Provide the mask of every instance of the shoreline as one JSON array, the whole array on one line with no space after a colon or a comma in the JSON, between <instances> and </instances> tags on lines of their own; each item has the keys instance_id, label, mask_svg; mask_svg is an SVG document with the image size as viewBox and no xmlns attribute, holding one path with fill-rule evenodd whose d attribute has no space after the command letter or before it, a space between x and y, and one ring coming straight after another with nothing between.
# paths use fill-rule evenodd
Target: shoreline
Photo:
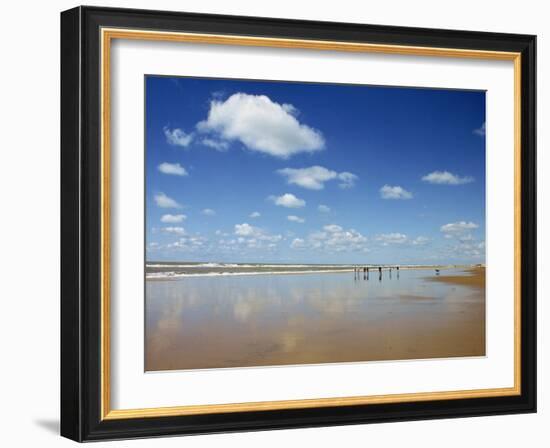
<instances>
[{"instance_id":1,"label":"shoreline","mask_svg":"<svg viewBox=\"0 0 550 448\"><path fill-rule=\"evenodd\" d=\"M342 265L341 268L336 265L317 265L324 267L332 266L332 269L308 269L306 265L280 265L285 267L296 266L297 268L293 270L261 270L261 268L267 266L272 267L276 265L258 265L253 268L249 265L241 267L235 266L234 264L226 269L220 268L206 272L188 272L195 270L204 269L204 267L195 267L188 265L185 266L186 271L181 272L160 270L153 272L147 272L145 276L146 281L153 281L176 280L187 278L210 277L245 276L268 275L286 275L309 274L320 274L355 273L355 268L349 265ZM380 266L382 271L387 271L392 270L398 272L402 270L433 270L437 269L441 270L460 269L467 271L473 271L477 269L485 269L483 267L468 265L411 265L407 266L399 265L384 265ZM379 272L379 266L373 265L368 265L370 272L374 273ZM440 276L434 278L450 282L454 276ZM363 273L363 269L367 265L358 265L359 269L358 273ZM465 277L456 276L456 278L469 278ZM458 284L465 284L459 281ZM317 266L310 265L313 268Z\"/></svg>"}]
</instances>

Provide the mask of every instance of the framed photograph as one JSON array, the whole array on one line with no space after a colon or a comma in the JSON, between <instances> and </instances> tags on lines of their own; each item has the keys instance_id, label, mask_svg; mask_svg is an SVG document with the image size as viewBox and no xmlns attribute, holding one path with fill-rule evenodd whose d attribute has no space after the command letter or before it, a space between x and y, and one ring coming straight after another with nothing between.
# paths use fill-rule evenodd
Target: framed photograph
<instances>
[{"instance_id":1,"label":"framed photograph","mask_svg":"<svg viewBox=\"0 0 550 448\"><path fill-rule=\"evenodd\" d=\"M62 223L61 434L78 441L536 412L536 353L535 36L87 7L80 7L61 13L61 119Z\"/></svg>"}]
</instances>

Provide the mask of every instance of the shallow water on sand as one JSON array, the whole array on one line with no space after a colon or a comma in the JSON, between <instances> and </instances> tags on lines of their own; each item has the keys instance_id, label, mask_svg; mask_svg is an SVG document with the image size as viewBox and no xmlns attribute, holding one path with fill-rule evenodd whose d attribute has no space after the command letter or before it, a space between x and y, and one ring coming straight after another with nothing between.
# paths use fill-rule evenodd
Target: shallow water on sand
<instances>
[{"instance_id":1,"label":"shallow water on sand","mask_svg":"<svg viewBox=\"0 0 550 448\"><path fill-rule=\"evenodd\" d=\"M146 330L145 347L146 371L162 370L304 364L474 356L483 356L485 352L485 293L483 288L436 281L433 270L401 270L400 274L384 272L380 280L378 272L370 272L368 279L362 274L338 273L210 277L192 277L166 281L146 281ZM445 270L444 276L471 275L463 270Z\"/></svg>"}]
</instances>

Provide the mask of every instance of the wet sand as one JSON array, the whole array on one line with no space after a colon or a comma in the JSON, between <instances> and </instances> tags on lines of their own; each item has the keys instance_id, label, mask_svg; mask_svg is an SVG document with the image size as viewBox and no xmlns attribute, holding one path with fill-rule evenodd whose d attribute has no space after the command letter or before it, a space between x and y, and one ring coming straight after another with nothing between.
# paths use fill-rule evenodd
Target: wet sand
<instances>
[{"instance_id":1,"label":"wet sand","mask_svg":"<svg viewBox=\"0 0 550 448\"><path fill-rule=\"evenodd\" d=\"M276 275L187 278L164 282L146 281L146 371L264 366L479 356L485 355L485 269L451 269L438 277L433 270L411 270L395 273L384 272L381 280L375 271L368 276L340 272L300 275Z\"/></svg>"},{"instance_id":2,"label":"wet sand","mask_svg":"<svg viewBox=\"0 0 550 448\"><path fill-rule=\"evenodd\" d=\"M443 282L451 284L461 285L474 287L476 288L485 289L485 267L477 267L473 268L464 270L465 275L442 275L431 277L430 276L429 280Z\"/></svg>"}]
</instances>

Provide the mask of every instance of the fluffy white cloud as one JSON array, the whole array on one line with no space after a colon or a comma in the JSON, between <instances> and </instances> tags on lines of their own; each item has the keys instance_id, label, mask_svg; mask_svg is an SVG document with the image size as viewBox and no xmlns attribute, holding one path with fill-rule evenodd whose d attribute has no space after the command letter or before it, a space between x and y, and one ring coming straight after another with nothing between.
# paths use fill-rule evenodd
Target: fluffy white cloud
<instances>
[{"instance_id":1,"label":"fluffy white cloud","mask_svg":"<svg viewBox=\"0 0 550 448\"><path fill-rule=\"evenodd\" d=\"M271 234L259 228L246 223L234 225L234 232L238 237L235 242L235 244L243 245L249 248L256 249L261 249L267 247L272 250L283 238L280 234Z\"/></svg>"},{"instance_id":2,"label":"fluffy white cloud","mask_svg":"<svg viewBox=\"0 0 550 448\"><path fill-rule=\"evenodd\" d=\"M413 197L412 193L404 189L400 186L392 186L385 184L380 190L380 194L383 199L403 200L410 199Z\"/></svg>"},{"instance_id":3,"label":"fluffy white cloud","mask_svg":"<svg viewBox=\"0 0 550 448\"><path fill-rule=\"evenodd\" d=\"M368 239L355 229L344 230L341 226L335 224L324 226L325 232L315 232L309 237L312 248L322 248L329 251L337 252L367 250L366 244Z\"/></svg>"},{"instance_id":4,"label":"fluffy white cloud","mask_svg":"<svg viewBox=\"0 0 550 448\"><path fill-rule=\"evenodd\" d=\"M334 179L338 173L321 166L311 166L313 167L296 169L294 168L286 168L278 170L277 173L287 178L287 184L294 184L309 189L316 190L320 190L324 188L324 182Z\"/></svg>"},{"instance_id":5,"label":"fluffy white cloud","mask_svg":"<svg viewBox=\"0 0 550 448\"><path fill-rule=\"evenodd\" d=\"M337 179L341 181L339 185L342 188L351 188L354 184L358 177L352 173L346 172L339 173L321 166L313 166L306 168L286 168L278 170L277 173L287 178L287 184L294 184L309 189L316 190L320 190L324 188L324 183L331 180Z\"/></svg>"},{"instance_id":6,"label":"fluffy white cloud","mask_svg":"<svg viewBox=\"0 0 550 448\"><path fill-rule=\"evenodd\" d=\"M173 234L178 235L185 235L186 233L184 228L183 227L175 226L171 226L169 227L165 227L161 230L165 233Z\"/></svg>"},{"instance_id":7,"label":"fluffy white cloud","mask_svg":"<svg viewBox=\"0 0 550 448\"><path fill-rule=\"evenodd\" d=\"M474 241L475 239L473 235L468 233L468 234L461 235L458 239L462 242L465 242Z\"/></svg>"},{"instance_id":8,"label":"fluffy white cloud","mask_svg":"<svg viewBox=\"0 0 550 448\"><path fill-rule=\"evenodd\" d=\"M155 202L158 207L165 208L181 208L181 205L175 200L169 197L165 194L161 192L161 193L156 194L154 197Z\"/></svg>"},{"instance_id":9,"label":"fluffy white cloud","mask_svg":"<svg viewBox=\"0 0 550 448\"><path fill-rule=\"evenodd\" d=\"M235 93L224 101L215 100L211 101L207 119L198 123L196 128L202 133L215 133L220 139L229 141L238 140L250 150L260 152L281 158L286 158L301 152L315 152L323 149L325 144L323 136L319 131L299 122L295 116L297 112L293 105L276 103L264 95L251 95L244 93Z\"/></svg>"},{"instance_id":10,"label":"fluffy white cloud","mask_svg":"<svg viewBox=\"0 0 550 448\"><path fill-rule=\"evenodd\" d=\"M480 136L485 136L486 134L486 124L484 121L480 127L473 130L473 133Z\"/></svg>"},{"instance_id":11,"label":"fluffy white cloud","mask_svg":"<svg viewBox=\"0 0 550 448\"><path fill-rule=\"evenodd\" d=\"M417 246L422 246L428 244L430 240L429 238L423 236L419 236L412 240L411 244Z\"/></svg>"},{"instance_id":12,"label":"fluffy white cloud","mask_svg":"<svg viewBox=\"0 0 550 448\"><path fill-rule=\"evenodd\" d=\"M172 163L163 162L165 163L161 163L158 167L158 170L162 173L172 175L185 176L189 175L185 168L178 163L170 164Z\"/></svg>"},{"instance_id":13,"label":"fluffy white cloud","mask_svg":"<svg viewBox=\"0 0 550 448\"><path fill-rule=\"evenodd\" d=\"M300 208L305 206L306 204L305 200L298 198L294 195L289 193L287 193L280 196L270 196L268 199L272 200L276 205L291 208Z\"/></svg>"},{"instance_id":14,"label":"fluffy white cloud","mask_svg":"<svg viewBox=\"0 0 550 448\"><path fill-rule=\"evenodd\" d=\"M235 227L235 234L241 236L251 236L259 233L259 229L246 223L242 223L244 224L236 224Z\"/></svg>"},{"instance_id":15,"label":"fluffy white cloud","mask_svg":"<svg viewBox=\"0 0 550 448\"><path fill-rule=\"evenodd\" d=\"M346 230L342 227L336 224L324 226L323 230L310 233L306 238L295 238L289 246L293 249L311 249L330 252L328 253L337 252L360 251L368 252L367 243L367 238L359 232L353 229Z\"/></svg>"},{"instance_id":16,"label":"fluffy white cloud","mask_svg":"<svg viewBox=\"0 0 550 448\"><path fill-rule=\"evenodd\" d=\"M434 184L459 185L470 183L474 181L474 178L470 176L461 177L447 171L435 171L422 177L423 181Z\"/></svg>"},{"instance_id":17,"label":"fluffy white cloud","mask_svg":"<svg viewBox=\"0 0 550 448\"><path fill-rule=\"evenodd\" d=\"M450 223L444 225L440 227L440 231L450 236L457 235L461 235L467 232L478 228L478 225L470 221L471 222L462 221Z\"/></svg>"},{"instance_id":18,"label":"fluffy white cloud","mask_svg":"<svg viewBox=\"0 0 550 448\"><path fill-rule=\"evenodd\" d=\"M258 218L262 215L259 212L255 211L253 212L248 216L251 218Z\"/></svg>"},{"instance_id":19,"label":"fluffy white cloud","mask_svg":"<svg viewBox=\"0 0 550 448\"><path fill-rule=\"evenodd\" d=\"M147 244L146 249L149 252L155 251L157 250L162 246L157 242L151 242Z\"/></svg>"},{"instance_id":20,"label":"fluffy white cloud","mask_svg":"<svg viewBox=\"0 0 550 448\"><path fill-rule=\"evenodd\" d=\"M193 133L186 134L182 129L176 128L171 130L167 127L164 127L163 129L167 142L171 145L175 146L188 147L193 139Z\"/></svg>"},{"instance_id":21,"label":"fluffy white cloud","mask_svg":"<svg viewBox=\"0 0 550 448\"><path fill-rule=\"evenodd\" d=\"M206 208L202 210L201 213L206 216L215 216L216 214L215 210L207 208Z\"/></svg>"},{"instance_id":22,"label":"fluffy white cloud","mask_svg":"<svg viewBox=\"0 0 550 448\"><path fill-rule=\"evenodd\" d=\"M403 244L409 241L407 235L400 233L388 233L386 234L381 234L376 237L376 241L380 242L384 246L392 244Z\"/></svg>"},{"instance_id":23,"label":"fluffy white cloud","mask_svg":"<svg viewBox=\"0 0 550 448\"><path fill-rule=\"evenodd\" d=\"M355 184L355 183L358 178L359 177L354 174L349 172L343 172L338 174L338 178L341 182L339 183L339 187L343 189L345 189L352 188Z\"/></svg>"},{"instance_id":24,"label":"fluffy white cloud","mask_svg":"<svg viewBox=\"0 0 550 448\"><path fill-rule=\"evenodd\" d=\"M318 211L324 213L329 213L331 211L330 207L327 206L323 204L320 204L318 207Z\"/></svg>"},{"instance_id":25,"label":"fluffy white cloud","mask_svg":"<svg viewBox=\"0 0 550 448\"><path fill-rule=\"evenodd\" d=\"M166 214L161 217L161 222L164 223L174 224L175 223L180 223L184 221L187 217L183 214L171 215L173 214Z\"/></svg>"},{"instance_id":26,"label":"fluffy white cloud","mask_svg":"<svg viewBox=\"0 0 550 448\"><path fill-rule=\"evenodd\" d=\"M334 224L329 224L331 225L326 225L322 228L326 231L332 233L340 232L344 230L343 229L341 226Z\"/></svg>"},{"instance_id":27,"label":"fluffy white cloud","mask_svg":"<svg viewBox=\"0 0 550 448\"><path fill-rule=\"evenodd\" d=\"M290 247L293 249L299 249L304 248L306 247L306 243L304 239L298 238L296 238L291 242Z\"/></svg>"},{"instance_id":28,"label":"fluffy white cloud","mask_svg":"<svg viewBox=\"0 0 550 448\"><path fill-rule=\"evenodd\" d=\"M289 215L288 217L287 215L287 220L293 222L300 223L304 223L305 221L306 220L302 218L294 215Z\"/></svg>"},{"instance_id":29,"label":"fluffy white cloud","mask_svg":"<svg viewBox=\"0 0 550 448\"><path fill-rule=\"evenodd\" d=\"M212 138L202 138L201 143L205 146L209 147L221 152L227 151L229 147L229 143L227 141L211 139Z\"/></svg>"},{"instance_id":30,"label":"fluffy white cloud","mask_svg":"<svg viewBox=\"0 0 550 448\"><path fill-rule=\"evenodd\" d=\"M485 256L485 242L459 242L458 244L448 247L445 252L447 256L460 259L468 258L476 260L478 262L483 261Z\"/></svg>"},{"instance_id":31,"label":"fluffy white cloud","mask_svg":"<svg viewBox=\"0 0 550 448\"><path fill-rule=\"evenodd\" d=\"M207 241L207 239L198 235L194 236L184 237L175 242L167 244L165 248L169 250L188 251L194 251L199 250L204 251L204 246Z\"/></svg>"}]
</instances>

